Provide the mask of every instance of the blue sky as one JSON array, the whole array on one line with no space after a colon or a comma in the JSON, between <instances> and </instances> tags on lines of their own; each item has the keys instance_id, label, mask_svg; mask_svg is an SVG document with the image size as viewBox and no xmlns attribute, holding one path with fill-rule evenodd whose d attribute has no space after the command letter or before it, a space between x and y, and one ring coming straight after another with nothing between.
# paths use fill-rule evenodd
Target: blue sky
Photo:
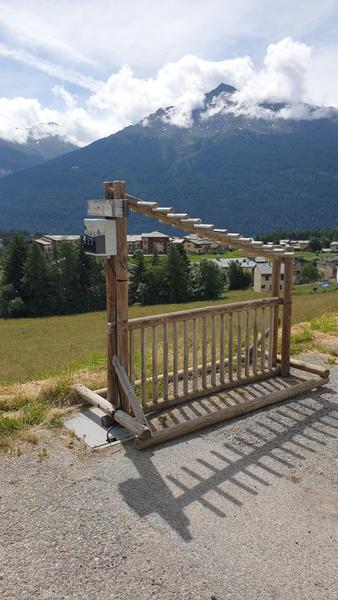
<instances>
[{"instance_id":1,"label":"blue sky","mask_svg":"<svg viewBox=\"0 0 338 600\"><path fill-rule=\"evenodd\" d=\"M61 133L76 143L82 145L140 119L162 105L177 103L185 116L180 122L186 124L188 111L199 103L204 92L224 80L243 90L241 101L253 104L265 99L281 99L295 104L305 101L338 106L338 0L304 1L220 0L128 0L64 1L0 0L0 137L24 142L27 129L37 123L58 122Z\"/></svg>"}]
</instances>

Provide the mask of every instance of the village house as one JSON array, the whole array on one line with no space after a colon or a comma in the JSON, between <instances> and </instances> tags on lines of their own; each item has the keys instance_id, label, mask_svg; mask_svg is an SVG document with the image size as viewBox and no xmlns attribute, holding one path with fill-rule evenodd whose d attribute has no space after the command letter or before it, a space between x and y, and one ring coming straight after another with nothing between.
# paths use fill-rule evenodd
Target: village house
<instances>
[{"instance_id":1,"label":"village house","mask_svg":"<svg viewBox=\"0 0 338 600\"><path fill-rule=\"evenodd\" d=\"M127 235L128 254L133 254L135 251L140 250L146 254L153 254L156 247L157 252L161 254L166 254L168 246L170 242L170 237L162 232L154 231L152 232L139 234Z\"/></svg>"},{"instance_id":2,"label":"village house","mask_svg":"<svg viewBox=\"0 0 338 600\"><path fill-rule=\"evenodd\" d=\"M174 237L170 239L170 244L175 246L178 247L183 246L184 244L184 238L182 237Z\"/></svg>"},{"instance_id":3,"label":"village house","mask_svg":"<svg viewBox=\"0 0 338 600\"><path fill-rule=\"evenodd\" d=\"M293 263L293 283L298 285L301 281L301 274L304 267L305 266L310 263L309 262L309 261L301 257L295 257Z\"/></svg>"},{"instance_id":4,"label":"village house","mask_svg":"<svg viewBox=\"0 0 338 600\"><path fill-rule=\"evenodd\" d=\"M322 273L324 278L327 279L333 279L337 280L338 260L338 256L336 257L330 257L318 260L316 265L320 273Z\"/></svg>"},{"instance_id":5,"label":"village house","mask_svg":"<svg viewBox=\"0 0 338 600\"><path fill-rule=\"evenodd\" d=\"M333 253L338 253L338 241L332 241L330 244L330 251Z\"/></svg>"},{"instance_id":6,"label":"village house","mask_svg":"<svg viewBox=\"0 0 338 600\"><path fill-rule=\"evenodd\" d=\"M210 251L219 247L219 245L211 240L205 239L199 237L195 234L191 234L184 237L184 241L183 245L186 252L191 253L200 254L210 252Z\"/></svg>"},{"instance_id":7,"label":"village house","mask_svg":"<svg viewBox=\"0 0 338 600\"><path fill-rule=\"evenodd\" d=\"M272 264L269 262L262 262L256 264L252 274L254 274L253 281L254 281L253 288L255 292L267 291L271 292L272 288ZM284 266L282 263L281 267L280 290L282 290L284 285Z\"/></svg>"},{"instance_id":8,"label":"village house","mask_svg":"<svg viewBox=\"0 0 338 600\"><path fill-rule=\"evenodd\" d=\"M232 263L237 263L244 271L249 272L252 276L253 271L256 266L256 262L248 258L239 258L226 258L225 259L219 258L212 259L211 262L217 266L223 269L227 272L229 268Z\"/></svg>"},{"instance_id":9,"label":"village house","mask_svg":"<svg viewBox=\"0 0 338 600\"><path fill-rule=\"evenodd\" d=\"M132 254L137 250L142 250L142 239L141 235L127 235L128 254Z\"/></svg>"},{"instance_id":10,"label":"village house","mask_svg":"<svg viewBox=\"0 0 338 600\"><path fill-rule=\"evenodd\" d=\"M150 233L142 233L141 237L142 239L142 249L145 254L153 254L156 249L159 254L166 254L167 252L168 246L170 242L170 237L162 232L154 231Z\"/></svg>"},{"instance_id":11,"label":"village house","mask_svg":"<svg viewBox=\"0 0 338 600\"><path fill-rule=\"evenodd\" d=\"M290 246L295 251L304 251L309 249L309 240L291 240L281 239L279 243L281 244L279 245L286 247L286 246Z\"/></svg>"},{"instance_id":12,"label":"village house","mask_svg":"<svg viewBox=\"0 0 338 600\"><path fill-rule=\"evenodd\" d=\"M58 235L46 234L37 239L33 240L38 244L45 254L51 254L54 247L63 243L78 243L80 239L80 235Z\"/></svg>"}]
</instances>

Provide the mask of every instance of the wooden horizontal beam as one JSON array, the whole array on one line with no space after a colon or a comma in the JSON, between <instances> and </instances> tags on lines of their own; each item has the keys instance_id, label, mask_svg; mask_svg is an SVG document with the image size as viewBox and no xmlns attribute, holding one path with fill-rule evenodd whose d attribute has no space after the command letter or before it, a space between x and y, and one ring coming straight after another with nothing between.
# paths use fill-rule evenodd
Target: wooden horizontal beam
<instances>
[{"instance_id":1,"label":"wooden horizontal beam","mask_svg":"<svg viewBox=\"0 0 338 600\"><path fill-rule=\"evenodd\" d=\"M296 359L292 358L290 360L290 366L297 369L318 375L324 378L329 377L330 373L329 369L324 367ZM277 362L281 364L281 356L279 353L277 356Z\"/></svg>"},{"instance_id":2,"label":"wooden horizontal beam","mask_svg":"<svg viewBox=\"0 0 338 600\"><path fill-rule=\"evenodd\" d=\"M73 388L80 397L93 406L98 407L105 412L110 415L114 412L114 406L107 400L97 393L91 390L84 385L79 383L80 384L74 384Z\"/></svg>"},{"instance_id":3,"label":"wooden horizontal beam","mask_svg":"<svg viewBox=\"0 0 338 600\"><path fill-rule=\"evenodd\" d=\"M166 313L144 317L141 317L129 320L128 326L129 330L138 329L144 327L154 326L163 324L165 322L177 322L177 321L203 317L209 315L224 314L234 312L244 311L257 308L264 306L279 305L283 303L282 299L278 297L272 297L270 298L265 298L240 302L206 307L189 310Z\"/></svg>"},{"instance_id":4,"label":"wooden horizontal beam","mask_svg":"<svg viewBox=\"0 0 338 600\"><path fill-rule=\"evenodd\" d=\"M214 412L204 416L196 418L186 422L154 432L152 438L144 441L139 440L135 440L135 447L139 449L143 449L178 438L193 432L230 419L244 415L259 409L297 396L328 383L328 378L317 377L318 378L301 382L286 388L282 389L260 398L256 398L247 402L223 409Z\"/></svg>"},{"instance_id":5,"label":"wooden horizontal beam","mask_svg":"<svg viewBox=\"0 0 338 600\"><path fill-rule=\"evenodd\" d=\"M193 400L203 397L210 396L217 393L221 393L230 390L246 385L274 377L279 375L281 370L279 366L269 370L259 371L256 374L239 378L234 374L232 381L225 382L215 386L211 385L205 388L189 392L183 396L183 395L163 401L159 401L156 405L150 405L149 407L145 407L145 413L148 414L155 412L161 409L170 408L184 404L186 401Z\"/></svg>"}]
</instances>

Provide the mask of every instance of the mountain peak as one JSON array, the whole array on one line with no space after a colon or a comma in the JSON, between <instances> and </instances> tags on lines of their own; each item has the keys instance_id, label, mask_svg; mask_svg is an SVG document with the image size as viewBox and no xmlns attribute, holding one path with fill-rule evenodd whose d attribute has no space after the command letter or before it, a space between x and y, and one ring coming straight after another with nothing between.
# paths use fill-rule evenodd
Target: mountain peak
<instances>
[{"instance_id":1,"label":"mountain peak","mask_svg":"<svg viewBox=\"0 0 338 600\"><path fill-rule=\"evenodd\" d=\"M205 94L205 98L207 103L209 103L213 98L218 96L222 94L226 94L231 95L236 92L237 92L237 89L232 86L227 84L222 83L217 86L217 87L210 91Z\"/></svg>"}]
</instances>

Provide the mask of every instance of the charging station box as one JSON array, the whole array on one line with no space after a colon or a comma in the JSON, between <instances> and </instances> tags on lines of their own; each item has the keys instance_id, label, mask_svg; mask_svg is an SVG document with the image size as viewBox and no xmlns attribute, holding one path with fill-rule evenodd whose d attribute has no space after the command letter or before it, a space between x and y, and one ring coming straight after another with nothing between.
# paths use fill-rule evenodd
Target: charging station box
<instances>
[{"instance_id":1,"label":"charging station box","mask_svg":"<svg viewBox=\"0 0 338 600\"><path fill-rule=\"evenodd\" d=\"M88 254L96 256L112 256L117 254L116 229L116 221L112 219L104 219L106 218L96 219L88 218L84 220L84 238L83 243L85 251Z\"/></svg>"}]
</instances>

